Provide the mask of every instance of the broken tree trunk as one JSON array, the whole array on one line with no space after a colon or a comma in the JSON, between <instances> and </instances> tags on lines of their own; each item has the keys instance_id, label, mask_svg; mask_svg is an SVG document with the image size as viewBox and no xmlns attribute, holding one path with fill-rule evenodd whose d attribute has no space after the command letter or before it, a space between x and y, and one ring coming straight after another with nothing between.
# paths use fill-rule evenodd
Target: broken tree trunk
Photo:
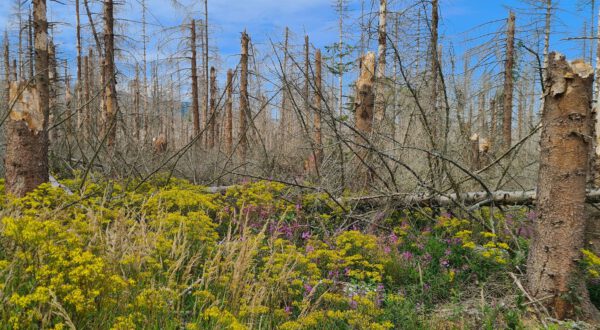
<instances>
[{"instance_id":1,"label":"broken tree trunk","mask_svg":"<svg viewBox=\"0 0 600 330\"><path fill-rule=\"evenodd\" d=\"M40 184L48 181L48 142L47 127L49 112L48 46L48 23L46 17L46 0L33 0L35 40L35 57L36 73L35 86L30 86L25 82L12 82L9 91L10 116L7 125L7 134L5 164L6 189L7 193L20 197L35 189Z\"/></svg>"},{"instance_id":2,"label":"broken tree trunk","mask_svg":"<svg viewBox=\"0 0 600 330\"><path fill-rule=\"evenodd\" d=\"M359 134L356 135L357 144L362 145L367 144L372 132L374 104L375 97L373 88L375 80L374 76L375 66L375 53L369 52L364 57L361 62L360 75L356 83L355 125ZM358 156L357 171L357 188L363 188L369 181L370 171L364 163L368 164L369 152L366 150L361 150L355 154Z\"/></svg>"},{"instance_id":3,"label":"broken tree trunk","mask_svg":"<svg viewBox=\"0 0 600 330\"><path fill-rule=\"evenodd\" d=\"M593 68L584 62L568 63L563 55L553 52L549 56L546 82L547 92L542 119L542 130L540 142L540 167L538 181L538 219L534 225L535 234L530 247L527 268L529 290L532 297L541 301L556 318L561 319L577 317L576 312L581 310L586 318L598 318L598 312L590 301L580 263L586 228L586 216L584 205L586 198L586 182L589 169L589 157L591 149L592 119L590 106L592 99Z\"/></svg>"},{"instance_id":4,"label":"broken tree trunk","mask_svg":"<svg viewBox=\"0 0 600 330\"><path fill-rule=\"evenodd\" d=\"M323 147L321 126L322 96L322 58L320 49L317 49L315 53L315 85L314 108L314 113L313 117L314 129L315 148L313 156L314 158L314 163L312 167L313 173L318 173L323 157Z\"/></svg>"}]
</instances>

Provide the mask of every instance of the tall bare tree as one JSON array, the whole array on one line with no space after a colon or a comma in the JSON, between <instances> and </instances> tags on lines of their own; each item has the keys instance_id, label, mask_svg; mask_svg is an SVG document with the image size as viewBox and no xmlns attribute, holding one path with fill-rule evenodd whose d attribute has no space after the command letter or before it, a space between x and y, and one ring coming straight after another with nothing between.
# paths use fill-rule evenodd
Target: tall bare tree
<instances>
[{"instance_id":1,"label":"tall bare tree","mask_svg":"<svg viewBox=\"0 0 600 330\"><path fill-rule=\"evenodd\" d=\"M248 81L248 52L249 38L248 34L244 31L241 38L241 47L240 70L240 91L239 132L239 139L240 157L242 162L246 162L248 144L247 137L247 122L249 115Z\"/></svg>"},{"instance_id":2,"label":"tall bare tree","mask_svg":"<svg viewBox=\"0 0 600 330\"><path fill-rule=\"evenodd\" d=\"M208 145L210 149L214 148L215 143L216 131L215 129L217 120L216 117L217 116L216 109L217 88L216 83L216 70L213 66L210 69L210 100L209 135L209 143Z\"/></svg>"},{"instance_id":3,"label":"tall bare tree","mask_svg":"<svg viewBox=\"0 0 600 330\"><path fill-rule=\"evenodd\" d=\"M504 70L503 106L503 147L506 149L510 148L512 143L512 123L513 89L514 51L515 27L515 14L511 10L508 21L506 44L506 56Z\"/></svg>"},{"instance_id":4,"label":"tall bare tree","mask_svg":"<svg viewBox=\"0 0 600 330\"><path fill-rule=\"evenodd\" d=\"M227 155L231 155L232 151L233 141L233 113L232 109L233 101L232 95L233 85L232 87L233 81L233 72L230 68L227 72L227 76L226 95L227 98L226 103L226 112L225 131L226 149Z\"/></svg>"},{"instance_id":5,"label":"tall bare tree","mask_svg":"<svg viewBox=\"0 0 600 330\"><path fill-rule=\"evenodd\" d=\"M103 70L105 87L104 88L104 98L105 131L108 136L108 144L109 148L114 147L116 138L116 123L118 111L118 106L116 86L116 80L114 36L114 7L113 0L104 0L103 12L104 24L104 65Z\"/></svg>"},{"instance_id":6,"label":"tall bare tree","mask_svg":"<svg viewBox=\"0 0 600 330\"><path fill-rule=\"evenodd\" d=\"M191 23L190 47L191 51L191 64L192 96L192 111L193 123L194 135L197 136L200 132L200 120L199 101L198 88L197 65L196 38L196 27L195 20L192 18Z\"/></svg>"},{"instance_id":7,"label":"tall bare tree","mask_svg":"<svg viewBox=\"0 0 600 330\"><path fill-rule=\"evenodd\" d=\"M387 0L380 0L379 15L378 42L378 58L376 75L375 80L376 84L375 89L375 100L374 119L375 127L379 127L384 119L385 115L385 109L386 105L385 98L385 88L386 60L386 46L387 38L386 27L387 5Z\"/></svg>"}]
</instances>

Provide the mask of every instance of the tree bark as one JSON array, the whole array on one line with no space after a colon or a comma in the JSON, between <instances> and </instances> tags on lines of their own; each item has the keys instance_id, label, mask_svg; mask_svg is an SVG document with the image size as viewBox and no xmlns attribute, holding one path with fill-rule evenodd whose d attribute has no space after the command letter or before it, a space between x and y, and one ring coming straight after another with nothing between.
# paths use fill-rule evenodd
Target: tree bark
<instances>
[{"instance_id":1,"label":"tree bark","mask_svg":"<svg viewBox=\"0 0 600 330\"><path fill-rule=\"evenodd\" d=\"M512 116L513 94L513 78L514 56L515 19L514 12L511 11L508 21L506 55L504 71L503 105L503 146L506 150L511 147L512 139Z\"/></svg>"},{"instance_id":2,"label":"tree bark","mask_svg":"<svg viewBox=\"0 0 600 330\"><path fill-rule=\"evenodd\" d=\"M199 101L198 88L197 65L196 40L196 30L195 19L192 19L190 31L191 31L190 41L191 57L191 69L192 91L192 113L193 121L194 135L196 136L200 134L200 122Z\"/></svg>"},{"instance_id":3,"label":"tree bark","mask_svg":"<svg viewBox=\"0 0 600 330\"><path fill-rule=\"evenodd\" d=\"M563 55L552 52L549 56L546 84L547 92L544 110L542 114L542 130L540 142L540 165L538 181L538 202L537 206L538 218L534 225L535 234L530 246L527 268L528 285L531 295L542 302L557 319L574 318L577 310L582 311L585 318L597 318L598 312L591 304L579 262L584 242L586 227L586 216L584 207L591 141L588 137L592 134L592 118L590 106L592 99L593 68L584 62L568 63Z\"/></svg>"},{"instance_id":4,"label":"tree bark","mask_svg":"<svg viewBox=\"0 0 600 330\"><path fill-rule=\"evenodd\" d=\"M288 123L289 119L287 107L289 86L288 85L287 77L288 59L288 54L289 28L287 27L285 28L284 47L284 54L282 76L282 98L281 103L280 118L281 144L285 145L288 127Z\"/></svg>"},{"instance_id":5,"label":"tree bark","mask_svg":"<svg viewBox=\"0 0 600 330\"><path fill-rule=\"evenodd\" d=\"M227 72L227 76L226 95L227 98L226 103L226 116L225 129L226 149L227 155L231 155L232 151L233 143L233 114L232 107L233 103L232 92L233 88L232 84L233 78L233 72L230 68Z\"/></svg>"},{"instance_id":6,"label":"tree bark","mask_svg":"<svg viewBox=\"0 0 600 330\"><path fill-rule=\"evenodd\" d=\"M375 54L369 51L361 61L360 75L356 83L355 125L358 132L356 138L357 144L365 144L370 137L372 132L375 94L373 89L375 81ZM364 188L369 181L370 175L370 171L362 162L368 163L369 153L367 150L361 150L356 154L360 158L357 162L357 189Z\"/></svg>"},{"instance_id":7,"label":"tree bark","mask_svg":"<svg viewBox=\"0 0 600 330\"><path fill-rule=\"evenodd\" d=\"M216 76L216 71L214 67L210 67L210 106L209 129L209 147L210 149L214 148L216 135L216 129L215 131L216 123L216 99L217 95Z\"/></svg>"},{"instance_id":8,"label":"tree bark","mask_svg":"<svg viewBox=\"0 0 600 330\"><path fill-rule=\"evenodd\" d=\"M247 155L247 147L248 143L247 138L247 120L249 115L248 82L248 51L249 37L245 31L243 31L241 39L241 49L240 68L241 72L240 77L240 98L239 127L239 138L240 156L242 163L245 163Z\"/></svg>"},{"instance_id":9,"label":"tree bark","mask_svg":"<svg viewBox=\"0 0 600 330\"><path fill-rule=\"evenodd\" d=\"M7 143L5 161L6 193L20 197L33 190L40 184L48 181L49 177L48 162L48 141L47 128L49 113L48 47L48 23L46 17L46 0L33 0L34 17L35 53L36 74L35 86L26 87L28 83L21 83L13 82L10 87L10 99L15 102L11 110L7 126Z\"/></svg>"},{"instance_id":10,"label":"tree bark","mask_svg":"<svg viewBox=\"0 0 600 330\"><path fill-rule=\"evenodd\" d=\"M322 58L320 49L317 49L315 53L315 90L314 103L315 101L314 110L314 114L313 118L314 122L315 146L314 159L315 157L314 166L315 171L317 174L319 169L323 159L323 147L321 126L322 96L323 98L322 89Z\"/></svg>"},{"instance_id":11,"label":"tree bark","mask_svg":"<svg viewBox=\"0 0 600 330\"><path fill-rule=\"evenodd\" d=\"M113 0L104 0L104 73L104 98L105 96L104 109L105 120L104 122L105 134L108 134L107 144L110 150L114 147L116 138L116 123L115 123L118 111L116 84L116 75L114 57L114 13Z\"/></svg>"},{"instance_id":12,"label":"tree bark","mask_svg":"<svg viewBox=\"0 0 600 330\"><path fill-rule=\"evenodd\" d=\"M386 26L387 4L387 0L380 0L379 15L378 42L378 58L376 75L375 80L376 85L375 88L374 115L374 122L378 131L384 120L386 107L385 96L385 89L386 57L386 45L387 39Z\"/></svg>"},{"instance_id":13,"label":"tree bark","mask_svg":"<svg viewBox=\"0 0 600 330\"><path fill-rule=\"evenodd\" d=\"M83 104L82 99L82 59L81 36L80 13L80 4L79 0L75 0L76 28L76 32L77 72L77 79L75 87L76 106L77 112L77 124L76 126L78 130L81 128L82 118L81 109L78 108Z\"/></svg>"}]
</instances>

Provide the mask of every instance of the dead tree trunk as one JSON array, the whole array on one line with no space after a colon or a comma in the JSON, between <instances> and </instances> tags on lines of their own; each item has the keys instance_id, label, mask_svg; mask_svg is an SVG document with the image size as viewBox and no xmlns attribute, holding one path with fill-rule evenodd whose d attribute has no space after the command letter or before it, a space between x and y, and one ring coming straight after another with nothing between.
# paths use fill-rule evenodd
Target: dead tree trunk
<instances>
[{"instance_id":1,"label":"dead tree trunk","mask_svg":"<svg viewBox=\"0 0 600 330\"><path fill-rule=\"evenodd\" d=\"M563 55L553 52L549 56L546 85L549 92L545 99L545 106L542 116L542 130L540 144L540 167L538 181L538 219L535 224L535 234L530 247L527 268L528 285L531 295L542 302L558 319L573 318L577 310L583 311L586 317L596 317L598 312L591 304L579 263L584 242L586 223L584 204L586 197L586 179L589 169L588 158L590 154L591 142L587 137L592 135L592 119L590 106L592 98L593 68L584 62L568 63Z\"/></svg>"},{"instance_id":2,"label":"dead tree trunk","mask_svg":"<svg viewBox=\"0 0 600 330\"><path fill-rule=\"evenodd\" d=\"M248 51L249 37L245 31L242 34L241 42L240 75L240 100L239 123L239 140L240 156L242 163L245 163L247 155L247 120L249 115L248 82Z\"/></svg>"},{"instance_id":3,"label":"dead tree trunk","mask_svg":"<svg viewBox=\"0 0 600 330\"><path fill-rule=\"evenodd\" d=\"M48 142L47 127L49 112L48 46L48 23L46 17L46 0L33 0L35 40L35 57L36 73L35 86L26 87L27 83L21 83L13 82L10 87L9 98L14 104L10 112L10 117L7 124L7 143L5 159L6 193L18 196L23 196L34 189L40 184L48 181Z\"/></svg>"},{"instance_id":4,"label":"dead tree trunk","mask_svg":"<svg viewBox=\"0 0 600 330\"><path fill-rule=\"evenodd\" d=\"M504 70L503 107L503 146L506 150L511 147L512 120L513 90L513 78L514 56L515 19L514 11L513 13L511 10L508 22L506 53L506 58Z\"/></svg>"},{"instance_id":5,"label":"dead tree trunk","mask_svg":"<svg viewBox=\"0 0 600 330\"><path fill-rule=\"evenodd\" d=\"M191 69L192 91L192 113L193 121L194 135L197 136L200 134L200 120L199 103L198 88L197 65L196 40L196 30L195 19L191 19L191 34L190 38L191 60Z\"/></svg>"},{"instance_id":6,"label":"dead tree trunk","mask_svg":"<svg viewBox=\"0 0 600 330\"><path fill-rule=\"evenodd\" d=\"M304 67L305 81L303 93L304 101L304 115L308 117L310 116L310 57L309 59L310 53L309 36L305 34L304 53Z\"/></svg>"},{"instance_id":7,"label":"dead tree trunk","mask_svg":"<svg viewBox=\"0 0 600 330\"><path fill-rule=\"evenodd\" d=\"M386 103L385 105L385 92L384 88L385 84L386 62L386 43L387 39L386 26L387 4L387 0L380 0L379 15L378 42L378 56L377 69L375 81L376 85L375 90L374 113L374 122L378 131L384 120Z\"/></svg>"},{"instance_id":8,"label":"dead tree trunk","mask_svg":"<svg viewBox=\"0 0 600 330\"><path fill-rule=\"evenodd\" d=\"M227 79L226 92L227 96L226 107L225 137L226 141L226 149L227 155L231 155L232 151L233 141L233 117L232 108L233 102L232 95L233 85L232 87L233 76L233 72L230 68L227 73Z\"/></svg>"},{"instance_id":9,"label":"dead tree trunk","mask_svg":"<svg viewBox=\"0 0 600 330\"><path fill-rule=\"evenodd\" d=\"M76 18L76 32L77 72L77 79L75 87L76 106L75 107L77 110L77 129L80 129L82 120L81 117L81 109L78 108L83 104L82 99L82 59L81 36L80 13L80 6L79 0L75 0Z\"/></svg>"},{"instance_id":10,"label":"dead tree trunk","mask_svg":"<svg viewBox=\"0 0 600 330\"><path fill-rule=\"evenodd\" d=\"M105 132L108 136L107 144L111 150L114 147L116 138L116 123L118 108L116 86L116 77L114 57L114 15L113 0L104 0L104 70L104 95L105 99L104 106L105 123L104 121Z\"/></svg>"},{"instance_id":11,"label":"dead tree trunk","mask_svg":"<svg viewBox=\"0 0 600 330\"><path fill-rule=\"evenodd\" d=\"M373 89L375 80L374 76L375 66L375 54L369 51L361 61L360 75L356 83L355 125L358 132L356 139L357 143L363 145L367 144L372 132L374 104L375 97ZM369 152L365 150L361 150L355 154L358 156L357 175L357 188L364 188L369 181L370 171L364 163L368 164Z\"/></svg>"},{"instance_id":12,"label":"dead tree trunk","mask_svg":"<svg viewBox=\"0 0 600 330\"><path fill-rule=\"evenodd\" d=\"M284 47L284 53L282 75L282 94L280 116L280 123L281 139L280 143L285 144L286 136L289 118L287 109L288 93L289 88L287 79L288 79L287 73L288 63L288 46L289 30L287 26L285 30Z\"/></svg>"},{"instance_id":13,"label":"dead tree trunk","mask_svg":"<svg viewBox=\"0 0 600 330\"><path fill-rule=\"evenodd\" d=\"M317 49L315 53L315 80L314 117L313 115L314 123L315 144L314 161L314 169L317 174L323 159L323 147L321 125L322 97L323 99L322 88L322 58L320 49Z\"/></svg>"},{"instance_id":14,"label":"dead tree trunk","mask_svg":"<svg viewBox=\"0 0 600 330\"><path fill-rule=\"evenodd\" d=\"M5 96L7 104L7 112L9 111L8 106L10 106L9 101L9 95L10 85L9 83L11 78L10 57L10 47L7 30L6 32L5 30L4 37L4 76L6 87Z\"/></svg>"},{"instance_id":15,"label":"dead tree trunk","mask_svg":"<svg viewBox=\"0 0 600 330\"><path fill-rule=\"evenodd\" d=\"M31 8L30 8L28 20L28 46L29 66L28 64L29 72L29 79L34 79L34 55L35 57L34 51L33 30L33 20Z\"/></svg>"},{"instance_id":16,"label":"dead tree trunk","mask_svg":"<svg viewBox=\"0 0 600 330\"><path fill-rule=\"evenodd\" d=\"M214 148L215 143L216 131L215 129L216 125L216 99L217 95L216 80L216 71L214 67L210 67L210 104L209 127L209 147L210 149Z\"/></svg>"}]
</instances>

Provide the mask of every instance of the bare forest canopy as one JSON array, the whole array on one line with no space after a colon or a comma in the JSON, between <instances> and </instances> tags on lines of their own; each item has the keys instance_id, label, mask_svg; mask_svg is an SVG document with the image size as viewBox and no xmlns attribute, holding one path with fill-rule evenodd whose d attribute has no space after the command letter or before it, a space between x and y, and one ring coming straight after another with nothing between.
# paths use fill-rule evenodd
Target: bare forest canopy
<instances>
[{"instance_id":1,"label":"bare forest canopy","mask_svg":"<svg viewBox=\"0 0 600 330\"><path fill-rule=\"evenodd\" d=\"M114 2L109 23L103 0L61 2L48 1L50 107L47 124L49 139L49 169L59 177L82 173L103 173L118 177L144 179L162 171L211 186L231 185L245 178L275 178L283 182L320 187L338 196L346 189L369 189L379 194L490 191L535 189L538 163L538 126L542 95L543 68L552 42L590 61L595 58L595 4L542 1L509 2L500 16L456 30L458 5L442 2L434 14L431 1L385 1L385 8L373 1L338 1L282 5L281 15L325 7L323 27L296 27L248 29L245 53L240 38L246 26L236 26L233 34L228 20L254 14L244 3L164 1L159 4L143 0ZM4 92L9 94L8 81L34 81L34 19L30 0L3 3L5 28L3 48ZM586 29L573 29L564 11L589 19ZM373 51L373 64L363 65Z\"/></svg>"}]
</instances>

